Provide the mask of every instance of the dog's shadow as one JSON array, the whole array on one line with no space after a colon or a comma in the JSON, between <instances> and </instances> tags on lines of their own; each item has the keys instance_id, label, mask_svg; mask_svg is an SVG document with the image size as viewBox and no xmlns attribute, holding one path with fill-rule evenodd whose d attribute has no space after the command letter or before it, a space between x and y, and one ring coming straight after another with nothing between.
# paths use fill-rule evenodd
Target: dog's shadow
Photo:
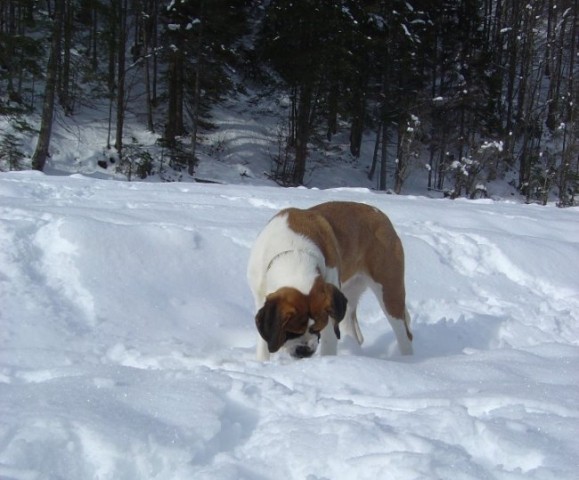
<instances>
[{"instance_id":1,"label":"dog's shadow","mask_svg":"<svg viewBox=\"0 0 579 480\"><path fill-rule=\"evenodd\" d=\"M455 319L444 317L435 322L424 323L419 316L413 320L414 341L413 339L414 358L426 358L462 354L466 349L483 350L490 350L500 347L502 343L500 336L502 326L507 318L481 314L477 314L467 318L463 315ZM367 332L361 324L366 341L360 346L354 338L346 334L339 342L339 350L345 354L385 359L408 358L402 356L399 352L394 334L387 321L383 319L381 323L375 325Z\"/></svg>"}]
</instances>

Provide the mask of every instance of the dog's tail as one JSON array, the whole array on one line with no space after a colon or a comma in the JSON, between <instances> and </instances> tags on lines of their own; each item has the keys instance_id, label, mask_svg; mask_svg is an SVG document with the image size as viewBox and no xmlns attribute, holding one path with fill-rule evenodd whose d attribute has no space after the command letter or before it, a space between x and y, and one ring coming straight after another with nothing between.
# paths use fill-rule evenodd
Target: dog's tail
<instances>
[{"instance_id":1,"label":"dog's tail","mask_svg":"<svg viewBox=\"0 0 579 480\"><path fill-rule=\"evenodd\" d=\"M355 339L360 346L364 343L364 338L359 325L355 311L350 315L346 315L346 318L341 322L340 327L347 335Z\"/></svg>"}]
</instances>

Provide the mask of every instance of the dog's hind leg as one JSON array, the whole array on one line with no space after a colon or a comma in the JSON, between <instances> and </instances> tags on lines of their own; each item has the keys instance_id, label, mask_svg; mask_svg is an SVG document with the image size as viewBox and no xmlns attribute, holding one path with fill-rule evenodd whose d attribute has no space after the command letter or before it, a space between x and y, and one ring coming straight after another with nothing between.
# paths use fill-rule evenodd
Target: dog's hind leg
<instances>
[{"instance_id":1,"label":"dog's hind leg","mask_svg":"<svg viewBox=\"0 0 579 480\"><path fill-rule=\"evenodd\" d=\"M400 319L392 316L387 313L387 317L396 337L399 349L402 355L413 355L412 334L409 328L409 320L410 318L406 310L405 315L405 319Z\"/></svg>"},{"instance_id":2,"label":"dog's hind leg","mask_svg":"<svg viewBox=\"0 0 579 480\"><path fill-rule=\"evenodd\" d=\"M390 246L394 253L389 259L389 263L387 267L380 265L375 265L371 274L374 281L371 286L395 334L400 352L404 355L409 355L413 353L412 341L413 337L410 327L410 316L406 308L405 301L404 270L404 260L402 246L399 241L395 244Z\"/></svg>"},{"instance_id":3,"label":"dog's hind leg","mask_svg":"<svg viewBox=\"0 0 579 480\"><path fill-rule=\"evenodd\" d=\"M357 275L344 282L341 289L342 292L348 300L345 317L340 324L340 328L347 334L355 338L358 344L362 345L364 338L360 329L357 317L357 308L359 300L362 294L368 288L368 279L362 275Z\"/></svg>"},{"instance_id":4,"label":"dog's hind leg","mask_svg":"<svg viewBox=\"0 0 579 480\"><path fill-rule=\"evenodd\" d=\"M375 283L372 288L382 308L395 335L401 355L409 355L413 354L413 349L412 342L413 336L410 327L410 316L404 304L403 299L401 302L400 298L404 298L404 292L393 292L379 284Z\"/></svg>"}]
</instances>

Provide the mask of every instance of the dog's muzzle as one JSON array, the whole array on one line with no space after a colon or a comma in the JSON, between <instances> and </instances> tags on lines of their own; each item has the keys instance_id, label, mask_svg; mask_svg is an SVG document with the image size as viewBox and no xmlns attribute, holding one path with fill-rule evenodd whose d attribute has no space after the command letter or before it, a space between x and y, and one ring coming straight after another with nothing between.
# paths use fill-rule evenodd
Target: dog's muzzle
<instances>
[{"instance_id":1,"label":"dog's muzzle","mask_svg":"<svg viewBox=\"0 0 579 480\"><path fill-rule=\"evenodd\" d=\"M316 352L320 339L320 332L317 332L310 329L303 335L293 340L289 340L286 344L286 349L291 356L298 359L307 358L311 357Z\"/></svg>"},{"instance_id":2,"label":"dog's muzzle","mask_svg":"<svg viewBox=\"0 0 579 480\"><path fill-rule=\"evenodd\" d=\"M309 347L306 345L300 345L295 348L295 349L291 354L293 357L301 359L302 358L308 358L312 356L315 352L315 350L313 350Z\"/></svg>"}]
</instances>

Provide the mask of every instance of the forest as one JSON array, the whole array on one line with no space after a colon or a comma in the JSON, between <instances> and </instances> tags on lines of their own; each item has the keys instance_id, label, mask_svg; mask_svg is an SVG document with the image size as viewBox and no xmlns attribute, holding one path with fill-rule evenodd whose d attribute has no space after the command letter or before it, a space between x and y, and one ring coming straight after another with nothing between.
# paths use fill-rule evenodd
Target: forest
<instances>
[{"instance_id":1,"label":"forest","mask_svg":"<svg viewBox=\"0 0 579 480\"><path fill-rule=\"evenodd\" d=\"M484 196L484 183L508 177L527 202L544 203L554 198L559 206L575 205L579 186L579 87L576 78L579 41L579 0L176 0L0 0L0 118L0 171L30 168L43 171L49 157L53 118L57 109L70 117L97 103L108 106L109 136L102 141L118 157L117 168L143 179L155 171L157 157L124 136L125 115L135 101L145 106L142 121L150 131L160 134L158 142L170 158L170 167L193 176L203 131L211 128L211 107L247 88L288 96L287 120L280 131L271 176L282 185L302 185L310 151L320 139L329 143L336 134L347 132L351 157L359 157L364 135L374 139L371 175L384 190L388 171L394 172L394 191L398 193L417 162L427 166L429 189L443 192L451 198ZM28 155L22 148L22 136L36 137L36 148ZM29 117L39 115L39 129L32 127Z\"/></svg>"}]
</instances>

